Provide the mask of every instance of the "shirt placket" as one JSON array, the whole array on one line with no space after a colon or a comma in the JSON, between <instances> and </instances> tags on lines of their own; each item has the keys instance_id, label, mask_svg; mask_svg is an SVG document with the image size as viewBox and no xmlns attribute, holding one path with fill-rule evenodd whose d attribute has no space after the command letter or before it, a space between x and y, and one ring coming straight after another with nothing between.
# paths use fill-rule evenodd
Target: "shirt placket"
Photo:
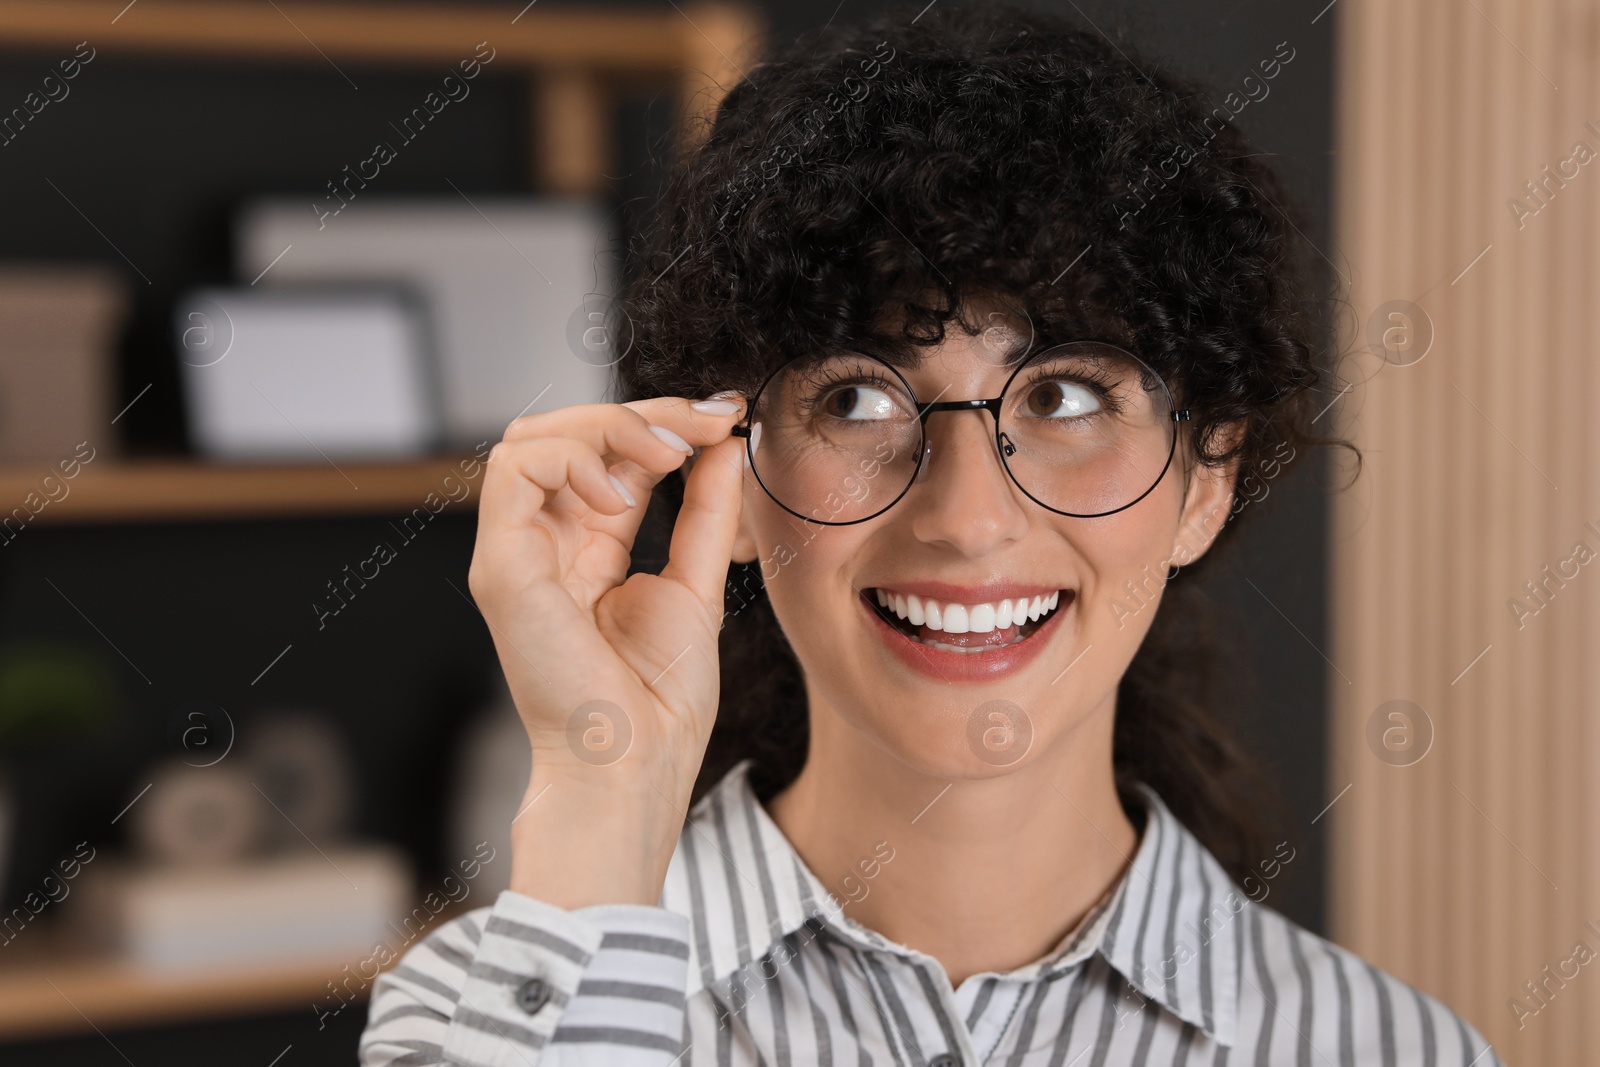
<instances>
[{"instance_id":1,"label":"shirt placket","mask_svg":"<svg viewBox=\"0 0 1600 1067\"><path fill-rule=\"evenodd\" d=\"M991 1062L1022 1002L1027 986L1023 981L995 976L965 986L954 995L960 1019L970 1021L969 1038L979 1058L973 1062L982 1064Z\"/></svg>"},{"instance_id":2,"label":"shirt placket","mask_svg":"<svg viewBox=\"0 0 1600 1067\"><path fill-rule=\"evenodd\" d=\"M877 948L864 952L866 969L873 981L876 1006L892 1024L891 1029L900 1040L908 1067L977 1067L982 1062L945 973L932 959L915 952L909 957Z\"/></svg>"}]
</instances>

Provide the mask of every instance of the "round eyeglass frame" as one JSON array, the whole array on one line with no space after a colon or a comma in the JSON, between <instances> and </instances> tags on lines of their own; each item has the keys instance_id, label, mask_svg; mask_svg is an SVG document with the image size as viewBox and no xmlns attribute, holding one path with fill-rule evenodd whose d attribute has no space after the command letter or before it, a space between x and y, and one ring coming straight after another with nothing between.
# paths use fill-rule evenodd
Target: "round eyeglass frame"
<instances>
[{"instance_id":1,"label":"round eyeglass frame","mask_svg":"<svg viewBox=\"0 0 1600 1067\"><path fill-rule=\"evenodd\" d=\"M752 420L762 395L779 374L802 356L792 357L771 372L751 399L743 422L731 428L732 435L744 438L750 470L769 497L787 512L806 521L820 525L843 526L868 521L882 515L902 499L916 483L928 454L927 425L928 416L936 411L986 409L995 421L995 443L1008 477L1028 498L1053 513L1076 518L1097 518L1117 513L1139 503L1160 484L1171 465L1177 442L1177 431L1173 431L1164 467L1148 488L1131 501L1114 509L1087 514L1064 511L1047 504L1031 493L1010 468L1007 457L1017 449L1006 437L999 424L1001 406L1018 375L1030 365L1045 357L1080 348L1111 351L1126 357L1149 372L1159 384L1167 400L1170 421L1174 423L1191 421L1190 408L1175 409L1171 392L1164 378L1137 355L1109 342L1093 341L1072 341L1042 349L1022 360L1007 379L999 395L991 398L956 400L919 404L919 435L917 467L900 493L877 511L863 517L840 521L822 519L800 513L783 502L761 477L751 442ZM877 357L858 353L859 357L879 363L899 381L916 404L916 393L898 370Z\"/></svg>"}]
</instances>

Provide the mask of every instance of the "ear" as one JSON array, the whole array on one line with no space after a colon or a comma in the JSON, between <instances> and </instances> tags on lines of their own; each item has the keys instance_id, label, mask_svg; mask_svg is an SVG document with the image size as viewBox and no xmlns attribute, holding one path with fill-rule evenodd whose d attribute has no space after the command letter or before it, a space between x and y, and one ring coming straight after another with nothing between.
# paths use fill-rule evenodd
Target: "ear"
<instances>
[{"instance_id":1,"label":"ear","mask_svg":"<svg viewBox=\"0 0 1600 1067\"><path fill-rule=\"evenodd\" d=\"M1239 465L1237 458L1220 467L1209 466L1192 460L1185 448L1185 462L1190 463L1184 504L1179 526L1174 538L1171 562L1179 566L1193 564L1208 550L1230 517L1235 496L1234 487ZM1225 448L1231 448L1242 438L1245 428L1243 420L1225 424L1215 431L1219 441Z\"/></svg>"},{"instance_id":2,"label":"ear","mask_svg":"<svg viewBox=\"0 0 1600 1067\"><path fill-rule=\"evenodd\" d=\"M753 563L759 557L759 547L753 528L753 493L762 493L761 489L746 472L744 487L744 501L740 514L731 558L733 562L744 564Z\"/></svg>"}]
</instances>

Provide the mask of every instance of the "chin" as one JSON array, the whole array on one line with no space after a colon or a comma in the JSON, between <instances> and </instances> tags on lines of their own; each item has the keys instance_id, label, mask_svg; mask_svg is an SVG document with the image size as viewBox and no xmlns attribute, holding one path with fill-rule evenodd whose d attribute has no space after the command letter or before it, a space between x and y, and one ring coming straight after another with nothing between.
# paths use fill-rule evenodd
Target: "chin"
<instances>
[{"instance_id":1,"label":"chin","mask_svg":"<svg viewBox=\"0 0 1600 1067\"><path fill-rule=\"evenodd\" d=\"M949 781L978 781L1004 777L1030 768L1041 757L1043 746L1037 719L1023 711L1019 702L991 698L978 700L970 708L958 701L943 707L920 706L914 716L889 722L867 721L852 724L894 759L916 774Z\"/></svg>"}]
</instances>

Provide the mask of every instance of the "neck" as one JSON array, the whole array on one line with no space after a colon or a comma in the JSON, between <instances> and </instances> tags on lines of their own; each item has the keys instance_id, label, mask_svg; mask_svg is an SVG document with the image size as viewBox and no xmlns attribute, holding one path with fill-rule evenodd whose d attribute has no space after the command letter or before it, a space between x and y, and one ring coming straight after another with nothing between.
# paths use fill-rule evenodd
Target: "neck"
<instances>
[{"instance_id":1,"label":"neck","mask_svg":"<svg viewBox=\"0 0 1600 1067\"><path fill-rule=\"evenodd\" d=\"M908 766L826 709L813 708L809 759L797 779L767 805L775 822L852 920L941 962L954 988L973 974L1019 968L1048 954L1122 876L1137 846L1138 834L1118 801L1110 757L1114 696L1056 744L992 778L954 780Z\"/></svg>"}]
</instances>

